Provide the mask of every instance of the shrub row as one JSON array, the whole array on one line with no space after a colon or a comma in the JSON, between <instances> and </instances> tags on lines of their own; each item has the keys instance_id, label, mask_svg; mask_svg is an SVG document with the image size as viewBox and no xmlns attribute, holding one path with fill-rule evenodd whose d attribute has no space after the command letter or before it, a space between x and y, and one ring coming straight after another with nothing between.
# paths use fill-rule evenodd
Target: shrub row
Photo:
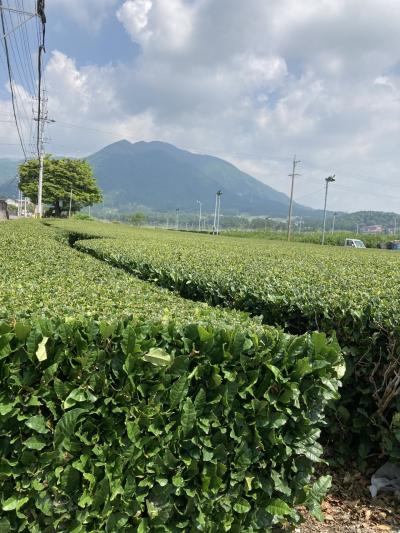
<instances>
[{"instance_id":1,"label":"shrub row","mask_svg":"<svg viewBox=\"0 0 400 533\"><path fill-rule=\"evenodd\" d=\"M238 309L262 316L265 323L282 326L294 334L317 329L330 334L335 333L346 354L348 371L345 378L341 401L330 422L331 439L336 455L346 457L356 450L362 467L370 454L389 454L393 461L400 461L400 387L398 383L400 348L400 278L398 266L398 255L378 250L365 251L251 240L189 235L179 233L136 230L120 226L93 223L84 225L66 223L63 227L77 233L83 229L95 235L110 238L76 242L76 246L81 250L176 292L185 297Z\"/></svg>"},{"instance_id":2,"label":"shrub row","mask_svg":"<svg viewBox=\"0 0 400 533\"><path fill-rule=\"evenodd\" d=\"M327 402L336 399L344 366L338 345L321 334L294 336L259 324L241 314L183 300L169 292L147 284L56 241L54 231L37 223L9 223L0 226L0 236L3 246L0 255L0 501L0 532L27 531L35 533L109 531L254 531L300 520L294 506L304 504L320 518L319 502L331 483L329 477L314 478L314 464L321 460L322 448L318 441Z\"/></svg>"},{"instance_id":3,"label":"shrub row","mask_svg":"<svg viewBox=\"0 0 400 533\"><path fill-rule=\"evenodd\" d=\"M0 467L1 531L30 531L34 532L141 531L263 531L277 523L298 521L295 504L305 504L319 517L319 503L329 486L328 476L312 482L313 465L320 460L322 452L318 439L327 401L336 398L343 365L338 346L327 342L323 334L306 335L296 338L271 329L259 336L241 331L191 325L183 326L135 321L105 322L43 319L36 322L18 322L12 325L0 323L0 421Z\"/></svg>"}]
</instances>

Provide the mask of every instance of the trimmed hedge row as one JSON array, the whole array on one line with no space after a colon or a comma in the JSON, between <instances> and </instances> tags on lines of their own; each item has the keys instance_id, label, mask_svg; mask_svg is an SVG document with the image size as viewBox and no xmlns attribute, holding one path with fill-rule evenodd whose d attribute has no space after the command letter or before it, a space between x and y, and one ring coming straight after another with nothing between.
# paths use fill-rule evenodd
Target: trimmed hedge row
<instances>
[{"instance_id":1,"label":"trimmed hedge row","mask_svg":"<svg viewBox=\"0 0 400 533\"><path fill-rule=\"evenodd\" d=\"M264 531L275 524L299 521L294 505L306 504L316 516L320 516L319 502L329 487L329 476L312 481L314 463L320 461L322 449L318 442L327 402L337 397L344 366L339 347L318 333L294 337L269 327L258 335L241 330L191 324L185 326L133 320L113 321L76 320L70 319L0 322L0 531L28 531L37 533L107 531L172 531L239 532Z\"/></svg>"},{"instance_id":2,"label":"trimmed hedge row","mask_svg":"<svg viewBox=\"0 0 400 533\"><path fill-rule=\"evenodd\" d=\"M265 323L280 326L295 334L317 329L331 335L334 331L346 355L347 369L340 401L330 419L329 430L325 435L334 450L334 456L343 461L356 453L361 467L366 467L368 455L388 454L394 462L400 462L400 386L398 379L400 368L400 280L397 255L377 250L365 251L251 240L223 238L146 230L137 230L127 227L94 223L56 223L77 237L79 233L108 238L88 241L78 241L75 246L80 250L176 292L184 297L242 310L262 317Z\"/></svg>"}]
</instances>

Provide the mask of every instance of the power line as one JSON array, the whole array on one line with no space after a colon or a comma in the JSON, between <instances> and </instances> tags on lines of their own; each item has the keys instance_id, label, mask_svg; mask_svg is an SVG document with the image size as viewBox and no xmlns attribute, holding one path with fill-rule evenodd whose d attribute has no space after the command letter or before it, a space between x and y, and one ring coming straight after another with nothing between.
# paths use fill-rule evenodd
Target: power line
<instances>
[{"instance_id":1,"label":"power line","mask_svg":"<svg viewBox=\"0 0 400 533\"><path fill-rule=\"evenodd\" d=\"M8 46L6 34L6 28L2 0L0 0L0 14L2 30L4 35L3 41L6 57L8 75L10 86L12 106L13 110L14 118L18 134L19 139L24 156L26 161L27 156L17 116L15 97L14 93L12 77L12 73Z\"/></svg>"}]
</instances>

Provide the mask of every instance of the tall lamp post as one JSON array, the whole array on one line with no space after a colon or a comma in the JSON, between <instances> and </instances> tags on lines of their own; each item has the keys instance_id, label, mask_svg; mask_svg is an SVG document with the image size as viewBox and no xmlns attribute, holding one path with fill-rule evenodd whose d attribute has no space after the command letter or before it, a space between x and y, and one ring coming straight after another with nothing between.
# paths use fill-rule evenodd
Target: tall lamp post
<instances>
[{"instance_id":1,"label":"tall lamp post","mask_svg":"<svg viewBox=\"0 0 400 533\"><path fill-rule=\"evenodd\" d=\"M216 193L215 206L214 219L213 230L213 234L219 235L219 229L220 209L221 202L220 198L222 194L222 190L218 190Z\"/></svg>"},{"instance_id":2,"label":"tall lamp post","mask_svg":"<svg viewBox=\"0 0 400 533\"><path fill-rule=\"evenodd\" d=\"M202 213L202 202L198 200L196 201L199 206L199 219L198 230L200 233L201 229Z\"/></svg>"},{"instance_id":3,"label":"tall lamp post","mask_svg":"<svg viewBox=\"0 0 400 533\"><path fill-rule=\"evenodd\" d=\"M333 217L331 232L333 235L335 227L335 223L336 217L338 213L336 212L334 212Z\"/></svg>"},{"instance_id":4,"label":"tall lamp post","mask_svg":"<svg viewBox=\"0 0 400 533\"><path fill-rule=\"evenodd\" d=\"M324 213L323 228L322 240L321 244L324 245L325 240L326 220L326 213L327 201L328 189L329 183L335 182L335 175L333 175L326 178L325 179L326 184L325 189Z\"/></svg>"}]
</instances>

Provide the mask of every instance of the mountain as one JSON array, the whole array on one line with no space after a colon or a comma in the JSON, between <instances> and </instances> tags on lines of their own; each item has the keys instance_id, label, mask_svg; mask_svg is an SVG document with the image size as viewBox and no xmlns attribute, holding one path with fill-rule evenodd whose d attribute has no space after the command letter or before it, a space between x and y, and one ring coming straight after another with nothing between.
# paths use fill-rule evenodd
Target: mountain
<instances>
[{"instance_id":1,"label":"mountain","mask_svg":"<svg viewBox=\"0 0 400 533\"><path fill-rule=\"evenodd\" d=\"M221 206L223 212L233 214L238 213L279 217L286 217L289 200L287 196L262 183L226 161L216 157L191 153L166 143L156 141L131 143L125 140L109 145L87 158L104 193L105 200L104 205L110 207L117 207L122 210L127 209L147 208L157 211L173 211L177 208L192 212L198 209L197 200L202 202L204 210L209 212L214 209L215 194L220 188L223 192ZM294 215L311 216L319 216L320 212L304 206L294 203L293 210Z\"/></svg>"},{"instance_id":2,"label":"mountain","mask_svg":"<svg viewBox=\"0 0 400 533\"><path fill-rule=\"evenodd\" d=\"M12 159L7 159L3 158L5 159L0 159L0 197L14 197L18 194L17 189L17 179L15 179L20 161Z\"/></svg>"}]
</instances>

